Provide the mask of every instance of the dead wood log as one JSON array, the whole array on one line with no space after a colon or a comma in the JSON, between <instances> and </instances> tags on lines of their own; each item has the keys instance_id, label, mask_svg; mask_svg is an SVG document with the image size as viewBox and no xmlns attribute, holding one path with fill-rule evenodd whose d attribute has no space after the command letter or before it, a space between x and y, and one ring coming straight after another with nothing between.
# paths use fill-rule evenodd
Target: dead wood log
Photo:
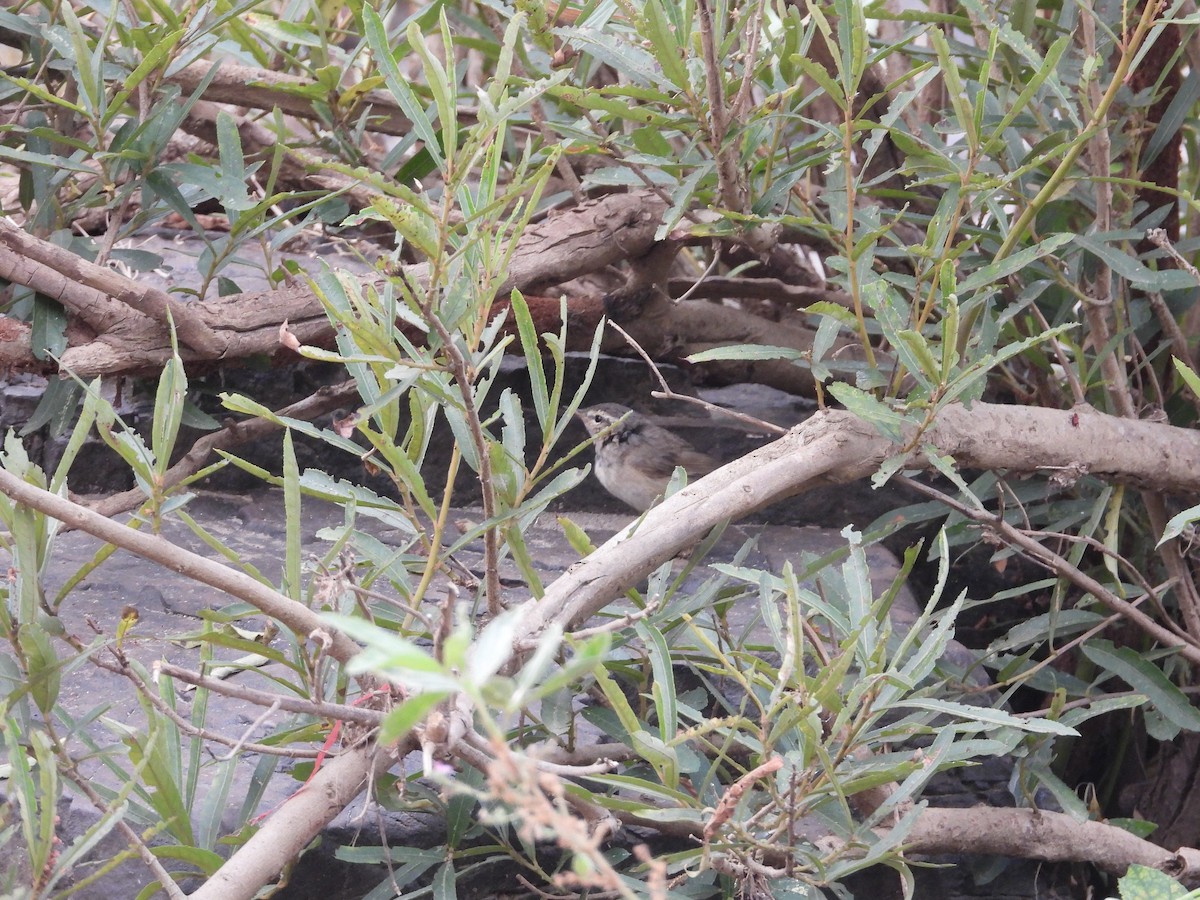
<instances>
[{"instance_id":1,"label":"dead wood log","mask_svg":"<svg viewBox=\"0 0 1200 900\"><path fill-rule=\"evenodd\" d=\"M13 236L13 242L0 241L0 277L28 286L63 303L88 329L73 329L61 364L81 377L152 372L160 368L171 355L169 333L163 322L115 300L105 291L82 284L71 274L79 270L80 259L7 225L0 229L0 236ZM666 205L650 191L600 197L530 227L522 237L497 296L505 299L513 288L529 291L568 280L648 252ZM293 286L270 291L237 294L192 305L170 300L185 311L182 318L194 324L199 335L211 332L217 340L208 350L190 344L180 350L185 363L227 362L259 354L279 352L279 329L284 320L300 343L321 346L331 343L333 332L318 298L310 286ZM137 282L106 270L107 289L129 301L145 291ZM591 299L578 303L584 321L599 321L599 309ZM425 280L427 267L421 264L405 267L406 276L418 284ZM10 365L32 368L42 365L31 355L7 360ZM38 261L22 248L31 242L44 247ZM381 284L382 276L360 278L362 284Z\"/></svg>"}]
</instances>

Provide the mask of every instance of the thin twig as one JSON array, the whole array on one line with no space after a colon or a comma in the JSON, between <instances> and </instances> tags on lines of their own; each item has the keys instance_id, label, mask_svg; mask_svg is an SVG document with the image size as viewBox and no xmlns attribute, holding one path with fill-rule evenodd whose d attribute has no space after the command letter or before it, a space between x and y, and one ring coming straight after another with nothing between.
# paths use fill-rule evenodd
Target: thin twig
<instances>
[{"instance_id":1,"label":"thin twig","mask_svg":"<svg viewBox=\"0 0 1200 900\"><path fill-rule=\"evenodd\" d=\"M474 395L474 384L467 361L446 326L435 313L429 301L423 304L426 319L434 328L442 342L442 350L449 359L452 372L463 403L466 422L474 444L479 467L479 478L485 521L492 522L496 515L496 500L489 448L483 429ZM504 607L499 572L500 548L499 529L494 523L484 529L485 591L488 610L492 617L499 615Z\"/></svg>"},{"instance_id":2,"label":"thin twig","mask_svg":"<svg viewBox=\"0 0 1200 900\"><path fill-rule=\"evenodd\" d=\"M268 587L249 575L186 550L157 535L146 534L104 517L78 504L28 483L9 472L0 470L0 491L21 505L36 510L154 562L185 577L225 592L248 602L288 627L301 638L323 636L328 638L330 655L343 664L360 651L358 645L347 636L331 629L321 617L307 607Z\"/></svg>"},{"instance_id":3,"label":"thin twig","mask_svg":"<svg viewBox=\"0 0 1200 900\"><path fill-rule=\"evenodd\" d=\"M722 202L729 211L742 212L744 205L744 193L740 184L740 174L735 146L724 146L729 131L730 113L727 108L723 80L723 73L717 56L715 30L712 12L708 0L697 0L696 7L700 25L701 44L704 62L709 112L707 127L710 147L717 164L718 189Z\"/></svg>"},{"instance_id":4,"label":"thin twig","mask_svg":"<svg viewBox=\"0 0 1200 900\"><path fill-rule=\"evenodd\" d=\"M731 107L731 116L741 122L750 105L757 59L761 36L761 26L766 0L759 0L755 7L745 32L749 35L748 44L744 54L742 83Z\"/></svg>"},{"instance_id":5,"label":"thin twig","mask_svg":"<svg viewBox=\"0 0 1200 900\"><path fill-rule=\"evenodd\" d=\"M564 765L524 753L523 758L536 767L539 771L546 772L563 777L575 777L609 773L615 768L616 762L610 759L599 759L589 764L581 765ZM472 729L467 731L461 742L479 752L479 757L469 754L471 764L478 766L481 758L486 761L495 751L495 745L482 735ZM461 745L455 745L454 752L458 753L463 749Z\"/></svg>"},{"instance_id":6,"label":"thin twig","mask_svg":"<svg viewBox=\"0 0 1200 900\"><path fill-rule=\"evenodd\" d=\"M657 609L661 602L661 596L657 596L650 599L644 608L629 613L619 618L594 627L582 629L569 633L564 636L576 641L581 641L600 634L615 633L649 616Z\"/></svg>"},{"instance_id":7,"label":"thin twig","mask_svg":"<svg viewBox=\"0 0 1200 900\"><path fill-rule=\"evenodd\" d=\"M1056 336L1052 336L1048 339L1071 390L1075 406L1081 406L1087 403L1085 394L1076 372ZM1029 308L1036 319L1043 333L1049 332L1051 327L1036 303L1030 303Z\"/></svg>"},{"instance_id":8,"label":"thin twig","mask_svg":"<svg viewBox=\"0 0 1200 900\"><path fill-rule=\"evenodd\" d=\"M199 737L230 747L239 746L248 752L291 758L316 758L320 751L311 749L291 748L242 741L196 726L181 716L144 682L130 666L118 656L118 662L112 666L92 656L92 662L101 668L129 678L142 695L160 712L168 718L184 733L194 737Z\"/></svg>"},{"instance_id":9,"label":"thin twig","mask_svg":"<svg viewBox=\"0 0 1200 900\"><path fill-rule=\"evenodd\" d=\"M1091 628L1064 644L1052 648L1045 658L1013 676L1005 684L1027 681L1033 677L1036 673L1062 659L1069 651L1094 637L1122 618L1121 614L1113 613ZM1144 594L1130 602L1136 607L1141 604L1152 595ZM992 690L995 686L989 685L988 690Z\"/></svg>"},{"instance_id":10,"label":"thin twig","mask_svg":"<svg viewBox=\"0 0 1200 900\"><path fill-rule=\"evenodd\" d=\"M267 709L263 710L257 718L244 729L243 733L226 754L215 757L219 761L228 761L234 759L248 743L249 737L258 727L264 723L279 710L280 706L279 700L277 699Z\"/></svg>"},{"instance_id":11,"label":"thin twig","mask_svg":"<svg viewBox=\"0 0 1200 900\"><path fill-rule=\"evenodd\" d=\"M619 333L648 365L663 390L652 391L651 395L659 399L675 400L692 404L737 420L762 432L783 435L788 429L738 411L719 406L701 398L677 393L672 390L656 364L636 340L618 324L610 320L607 325Z\"/></svg>"},{"instance_id":12,"label":"thin twig","mask_svg":"<svg viewBox=\"0 0 1200 900\"><path fill-rule=\"evenodd\" d=\"M719 240L713 243L711 260L705 270L695 282L677 298L672 298L673 302L677 303L681 303L689 299L700 287L703 282L712 275L720 261L721 251L721 245Z\"/></svg>"},{"instance_id":13,"label":"thin twig","mask_svg":"<svg viewBox=\"0 0 1200 900\"><path fill-rule=\"evenodd\" d=\"M217 679L162 661L156 661L153 666L154 674L162 673L181 681L211 690L220 694L248 701L264 707L276 704L286 711L312 715L321 718L351 722L369 727L378 727L384 721L385 713L377 710L326 702L318 702L257 689Z\"/></svg>"},{"instance_id":14,"label":"thin twig","mask_svg":"<svg viewBox=\"0 0 1200 900\"><path fill-rule=\"evenodd\" d=\"M1177 264L1200 283L1200 271L1177 250L1171 242L1166 230L1162 228L1153 228L1145 231L1145 239L1156 246L1163 250L1174 259Z\"/></svg>"}]
</instances>

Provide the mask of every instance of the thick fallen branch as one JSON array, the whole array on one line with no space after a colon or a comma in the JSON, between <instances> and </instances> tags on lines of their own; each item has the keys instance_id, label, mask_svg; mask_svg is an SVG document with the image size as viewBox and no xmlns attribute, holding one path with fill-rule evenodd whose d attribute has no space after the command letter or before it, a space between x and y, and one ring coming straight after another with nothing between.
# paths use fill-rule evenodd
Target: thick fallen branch
<instances>
[{"instance_id":1,"label":"thick fallen branch","mask_svg":"<svg viewBox=\"0 0 1200 900\"><path fill-rule=\"evenodd\" d=\"M663 318L654 323L661 328L660 336L675 340L675 353L682 357L709 350L741 345L780 347L806 354L810 352L817 332L815 328L800 327L793 322L776 322L739 308L700 300L690 300L669 305ZM815 396L816 389L811 367L807 364L793 359L739 359L717 360L697 364L698 376L704 383L720 385L746 383L764 384L799 396ZM855 337L839 336L834 339L824 361L836 371L839 364L850 369L864 360L861 345ZM655 333L645 323L630 323L627 327L640 344ZM882 356L877 355L877 363L886 368Z\"/></svg>"},{"instance_id":2,"label":"thick fallen branch","mask_svg":"<svg viewBox=\"0 0 1200 900\"><path fill-rule=\"evenodd\" d=\"M283 322L301 344L328 347L334 334L319 300L309 286L291 286L271 291L236 294L199 303L184 303L111 271L85 263L76 256L5 224L0 230L0 277L28 286L59 301L88 328L71 327L61 365L81 377L158 371L172 352L163 310L169 304L185 344L180 353L186 363L221 362L281 353L278 330ZM666 204L650 191L608 196L585 203L530 227L522 236L493 311L503 311L513 287L527 294L650 253ZM815 331L794 324L774 322L744 310L699 300L671 303L662 298L621 310L605 309L595 297L572 297L568 304L569 334L586 343L606 311L658 359L674 359L708 349L739 344L772 344L803 353L811 348ZM800 395L813 395L815 388L810 368L788 359L714 361L703 365L704 378L713 383L758 382ZM38 367L24 326L0 320L17 340L5 346L1 361L12 368ZM559 303L554 295L531 303L539 331L558 331ZM856 340L838 339L825 359L850 363L862 357ZM412 265L405 273L418 284L424 277L425 265ZM262 127L246 122L261 142L269 139ZM296 178L303 177L307 163L293 160ZM361 276L362 284L379 284L378 276Z\"/></svg>"},{"instance_id":3,"label":"thick fallen branch","mask_svg":"<svg viewBox=\"0 0 1200 900\"><path fill-rule=\"evenodd\" d=\"M1067 814L1030 809L977 806L968 808L928 807L922 810L903 841L907 854L925 857L949 855L990 855L1054 862L1088 862L1107 872L1123 874L1132 864L1155 868L1190 885L1200 883L1200 851L1184 846L1172 852L1106 822L1078 821ZM702 839L702 823L672 822L670 829L634 813L617 813L623 824L657 829L678 838ZM764 865L783 869L789 862L786 848L764 855ZM809 841L835 840L827 832L808 830L803 835ZM884 838L889 829L880 828L875 831Z\"/></svg>"},{"instance_id":4,"label":"thick fallen branch","mask_svg":"<svg viewBox=\"0 0 1200 900\"><path fill-rule=\"evenodd\" d=\"M1133 864L1158 869L1191 885L1200 881L1200 851L1190 848L1169 851L1113 825L1095 821L1078 821L1066 814L1026 809L975 807L971 808L926 808L920 815L904 843L910 852L925 855L958 854L982 854L1048 861L1089 862L1106 871L1121 874Z\"/></svg>"},{"instance_id":5,"label":"thick fallen branch","mask_svg":"<svg viewBox=\"0 0 1200 900\"><path fill-rule=\"evenodd\" d=\"M557 284L648 252L666 205L650 191L611 195L586 203L528 228L522 237L497 296L504 299L514 287L529 292L546 285ZM85 320L95 335L71 331L61 365L81 377L159 370L171 354L168 330L160 323L134 311L93 288L84 287L67 278L50 256L40 264L0 242L0 276L62 300L68 309ZM212 329L217 341L215 352L198 351L195 346L180 348L184 362L223 361L279 352L279 327L284 321L300 343L321 346L332 342L333 332L319 300L309 286L238 294L183 306L202 328ZM132 292L142 290L136 281L111 273L118 290ZM405 273L419 284L425 276L425 265L408 266ZM26 360L7 358L8 365L31 368L42 365L30 355ZM378 283L378 277L364 276L363 284Z\"/></svg>"},{"instance_id":6,"label":"thick fallen branch","mask_svg":"<svg viewBox=\"0 0 1200 900\"><path fill-rule=\"evenodd\" d=\"M777 278L733 277L710 276L697 282L692 279L675 277L669 279L668 288L670 294L674 299L686 295L695 299L755 299L779 302L799 307L822 301L832 302L849 309L853 309L853 298L846 292L834 289L791 284Z\"/></svg>"},{"instance_id":7,"label":"thick fallen branch","mask_svg":"<svg viewBox=\"0 0 1200 900\"><path fill-rule=\"evenodd\" d=\"M870 475L900 448L850 412L826 410L817 414L779 440L715 471L664 501L558 579L539 600L529 602L515 638L519 644L535 639L550 623L569 625L586 620L666 561L697 542L716 524L737 520L758 509L796 495L819 484L847 483ZM1048 471L1095 475L1160 490L1200 493L1200 432L1157 423L1116 418L1087 409L1067 410L976 403L969 409L955 404L941 411L935 425L922 440L954 458L960 467L1025 472ZM1134 620L1166 646L1178 646L1181 638L1144 616ZM1200 647L1185 644L1180 652L1192 662L1200 663ZM926 465L919 451L908 462L913 468ZM1113 610L1134 619L1127 605Z\"/></svg>"},{"instance_id":8,"label":"thick fallen branch","mask_svg":"<svg viewBox=\"0 0 1200 900\"><path fill-rule=\"evenodd\" d=\"M329 635L328 654L344 664L360 650L350 638L334 630L309 608L274 590L249 575L186 550L158 535L143 532L104 517L74 502L37 487L0 468L0 491L18 504L39 511L72 527L86 532L106 542L141 556L185 577L213 587L251 604L288 627L303 641L315 632Z\"/></svg>"},{"instance_id":9,"label":"thick fallen branch","mask_svg":"<svg viewBox=\"0 0 1200 900\"><path fill-rule=\"evenodd\" d=\"M374 742L368 742L327 761L302 788L273 813L267 823L233 854L207 882L188 896L194 900L252 900L262 888L274 881L285 867L297 858L320 831L367 788L373 775L386 769L393 760L391 756L380 752Z\"/></svg>"},{"instance_id":10,"label":"thick fallen branch","mask_svg":"<svg viewBox=\"0 0 1200 900\"><path fill-rule=\"evenodd\" d=\"M169 314L173 317L180 340L199 353L220 354L222 346L209 324L201 320L192 307L158 289L124 277L109 269L89 262L73 253L25 232L8 219L0 219L0 242L7 252L0 256L4 268L0 270L0 277L26 285L25 267L55 271L61 278L57 291L36 289L59 302L98 331L120 327L129 307L162 327L166 328ZM108 298L119 302L115 306Z\"/></svg>"}]
</instances>

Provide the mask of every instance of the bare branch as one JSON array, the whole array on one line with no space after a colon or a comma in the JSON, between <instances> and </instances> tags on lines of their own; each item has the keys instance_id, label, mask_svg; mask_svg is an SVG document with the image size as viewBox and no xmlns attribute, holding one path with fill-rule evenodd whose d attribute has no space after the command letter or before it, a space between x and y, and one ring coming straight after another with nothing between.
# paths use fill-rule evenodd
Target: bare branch
<instances>
[{"instance_id":1,"label":"bare branch","mask_svg":"<svg viewBox=\"0 0 1200 900\"><path fill-rule=\"evenodd\" d=\"M381 752L371 741L345 752L328 762L317 771L306 785L284 803L251 838L235 852L206 883L190 895L191 900L252 900L263 886L269 884L343 808L359 795L375 774L386 770L393 757Z\"/></svg>"},{"instance_id":2,"label":"bare branch","mask_svg":"<svg viewBox=\"0 0 1200 900\"><path fill-rule=\"evenodd\" d=\"M65 278L64 288L74 285L89 288L132 308L163 326L172 318L180 338L198 352L219 356L224 349L224 344L209 325L197 316L195 310L158 289L129 279L105 267L88 262L75 254L34 237L17 227L11 220L0 218L0 242L5 252L0 258L6 271L3 276L23 284L30 282L14 276L21 268L16 260L10 260L9 255L23 258L27 267L47 267ZM86 296L67 289L55 298L78 314L84 315L97 306L95 295Z\"/></svg>"},{"instance_id":3,"label":"bare branch","mask_svg":"<svg viewBox=\"0 0 1200 900\"><path fill-rule=\"evenodd\" d=\"M777 441L723 467L673 495L559 578L536 603L530 602L515 637L522 643L535 639L551 621L567 627L591 615L722 522L738 519L753 511L822 483L845 483L868 476L900 448L849 412L823 410ZM970 410L954 404L939 412L935 425L922 438L943 454L951 454L961 467L1028 472L1074 466L1102 477L1153 488L1200 492L1200 432L1151 422L1126 420L1090 411L1069 411L975 403ZM1155 637L1174 647L1181 639L1155 623ZM1200 647L1188 645L1180 652L1200 663ZM913 468L925 465L919 451L908 462Z\"/></svg>"},{"instance_id":4,"label":"bare branch","mask_svg":"<svg viewBox=\"0 0 1200 900\"><path fill-rule=\"evenodd\" d=\"M249 603L290 628L303 640L313 633L322 631L331 635L330 655L344 663L357 654L359 647L344 634L332 630L323 619L307 607L271 589L250 576L181 548L157 535L147 534L106 518L83 506L32 485L4 470L0 470L0 491L21 505L37 510L116 546L139 555L188 578L211 586Z\"/></svg>"}]
</instances>

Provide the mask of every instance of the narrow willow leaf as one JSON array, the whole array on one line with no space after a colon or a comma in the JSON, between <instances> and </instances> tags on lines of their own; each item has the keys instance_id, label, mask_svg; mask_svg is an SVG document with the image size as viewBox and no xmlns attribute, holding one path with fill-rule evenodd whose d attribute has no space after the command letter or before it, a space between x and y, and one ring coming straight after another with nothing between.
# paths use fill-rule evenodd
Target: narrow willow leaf
<instances>
[{"instance_id":1,"label":"narrow willow leaf","mask_svg":"<svg viewBox=\"0 0 1200 900\"><path fill-rule=\"evenodd\" d=\"M388 746L407 736L435 707L449 696L449 692L426 692L412 695L389 712L382 724L378 739L381 746Z\"/></svg>"},{"instance_id":2,"label":"narrow willow leaf","mask_svg":"<svg viewBox=\"0 0 1200 900\"><path fill-rule=\"evenodd\" d=\"M1046 81L1055 71L1063 54L1071 42L1071 35L1063 35L1048 48L1043 64L1035 69L1033 76L1025 83L1018 97L1008 106L1002 119L995 127L993 137L981 148L981 153L985 155L996 152L1004 138L1004 133L1012 124L1030 102Z\"/></svg>"},{"instance_id":3,"label":"narrow willow leaf","mask_svg":"<svg viewBox=\"0 0 1200 900\"><path fill-rule=\"evenodd\" d=\"M181 423L188 384L182 361L176 351L167 362L160 378L156 394L152 428L152 448L156 473L162 475L169 466Z\"/></svg>"},{"instance_id":4,"label":"narrow willow leaf","mask_svg":"<svg viewBox=\"0 0 1200 900\"><path fill-rule=\"evenodd\" d=\"M845 383L839 382L829 386L830 393L852 413L875 427L882 436L901 444L904 439L904 427L911 424L910 418L886 405L867 393Z\"/></svg>"},{"instance_id":5,"label":"narrow willow leaf","mask_svg":"<svg viewBox=\"0 0 1200 900\"><path fill-rule=\"evenodd\" d=\"M804 54L796 54L791 61L823 89L834 103L840 108L845 108L845 96L840 84L831 78L827 70L821 65L809 59Z\"/></svg>"},{"instance_id":6,"label":"narrow willow leaf","mask_svg":"<svg viewBox=\"0 0 1200 900\"><path fill-rule=\"evenodd\" d=\"M438 113L438 122L442 148L445 158L453 160L458 150L458 132L456 76L447 72L440 59L429 51L425 37L416 22L410 22L406 31L406 36L411 48L421 59L425 72L425 83L432 93ZM444 53L449 60L454 60L454 49L443 7L439 12Z\"/></svg>"},{"instance_id":7,"label":"narrow willow leaf","mask_svg":"<svg viewBox=\"0 0 1200 900\"><path fill-rule=\"evenodd\" d=\"M1160 546L1164 543L1177 537L1189 526L1200 519L1200 505L1196 505L1177 514L1168 521L1162 537L1156 546Z\"/></svg>"},{"instance_id":8,"label":"narrow willow leaf","mask_svg":"<svg viewBox=\"0 0 1200 900\"><path fill-rule=\"evenodd\" d=\"M1093 640L1083 644L1080 649L1092 662L1120 678L1136 691L1145 694L1161 714L1178 727L1190 731L1200 731L1200 711L1195 708L1188 697L1167 677L1159 666L1131 648L1117 647L1107 640Z\"/></svg>"},{"instance_id":9,"label":"narrow willow leaf","mask_svg":"<svg viewBox=\"0 0 1200 900\"><path fill-rule=\"evenodd\" d=\"M65 309L61 304L40 294L35 294L30 339L34 358L44 361L60 357L67 347L67 339L65 330L67 321Z\"/></svg>"},{"instance_id":10,"label":"narrow willow leaf","mask_svg":"<svg viewBox=\"0 0 1200 900\"><path fill-rule=\"evenodd\" d=\"M649 47L667 79L681 90L687 92L691 90L690 78L684 60L686 53L680 45L675 32L664 11L661 0L646 0L643 8L644 22L644 31L649 41Z\"/></svg>"},{"instance_id":11,"label":"narrow willow leaf","mask_svg":"<svg viewBox=\"0 0 1200 900\"><path fill-rule=\"evenodd\" d=\"M1078 236L1065 232L1053 235L1033 246L1021 250L999 261L985 266L972 273L958 284L958 295L963 299L982 288L1002 280L1025 269L1038 259L1051 253L1072 240L1078 240Z\"/></svg>"},{"instance_id":12,"label":"narrow willow leaf","mask_svg":"<svg viewBox=\"0 0 1200 900\"><path fill-rule=\"evenodd\" d=\"M697 363L721 360L802 359L805 355L804 351L788 347L765 345L740 344L714 348L689 355L687 361Z\"/></svg>"},{"instance_id":13,"label":"narrow willow leaf","mask_svg":"<svg viewBox=\"0 0 1200 900\"><path fill-rule=\"evenodd\" d=\"M659 629L650 622L643 620L636 624L635 629L645 645L653 673L652 694L655 703L659 724L660 736L664 742L670 743L675 740L679 725L678 701L676 695L671 653L665 637Z\"/></svg>"},{"instance_id":14,"label":"narrow willow leaf","mask_svg":"<svg viewBox=\"0 0 1200 900\"><path fill-rule=\"evenodd\" d=\"M1079 736L1075 730L1056 722L1045 720L1020 717L995 709L932 699L910 697L897 701L894 706L905 708L915 708L949 715L986 728L995 727L1010 727L1034 733L1049 734L1064 736Z\"/></svg>"},{"instance_id":15,"label":"narrow willow leaf","mask_svg":"<svg viewBox=\"0 0 1200 900\"><path fill-rule=\"evenodd\" d=\"M425 144L425 150L434 158L438 165L442 165L443 157L433 124L426 114L424 106L399 69L383 20L370 4L363 4L361 11L364 33L373 55L386 81L389 90L413 125L413 129Z\"/></svg>"},{"instance_id":16,"label":"narrow willow leaf","mask_svg":"<svg viewBox=\"0 0 1200 900\"><path fill-rule=\"evenodd\" d=\"M21 625L17 633L18 642L27 665L28 689L39 709L47 716L52 714L61 686L60 664L50 636L37 622L28 622Z\"/></svg>"},{"instance_id":17,"label":"narrow willow leaf","mask_svg":"<svg viewBox=\"0 0 1200 900\"><path fill-rule=\"evenodd\" d=\"M975 128L974 114L968 101L968 92L962 81L956 58L952 56L949 45L941 28L934 27L927 32L936 52L940 69L945 80L947 96L954 110L956 123L965 133L969 147L974 151L979 145L979 135Z\"/></svg>"},{"instance_id":18,"label":"narrow willow leaf","mask_svg":"<svg viewBox=\"0 0 1200 900\"><path fill-rule=\"evenodd\" d=\"M551 416L549 391L536 329L528 305L520 291L514 289L510 296L510 301L528 371L534 407L542 432L546 430Z\"/></svg>"},{"instance_id":19,"label":"narrow willow leaf","mask_svg":"<svg viewBox=\"0 0 1200 900\"><path fill-rule=\"evenodd\" d=\"M287 429L284 433L283 452L283 478L285 503L286 537L284 577L282 588L282 593L297 601L302 600L303 590L301 575L302 544L301 523L301 499L300 476L291 431Z\"/></svg>"}]
</instances>

